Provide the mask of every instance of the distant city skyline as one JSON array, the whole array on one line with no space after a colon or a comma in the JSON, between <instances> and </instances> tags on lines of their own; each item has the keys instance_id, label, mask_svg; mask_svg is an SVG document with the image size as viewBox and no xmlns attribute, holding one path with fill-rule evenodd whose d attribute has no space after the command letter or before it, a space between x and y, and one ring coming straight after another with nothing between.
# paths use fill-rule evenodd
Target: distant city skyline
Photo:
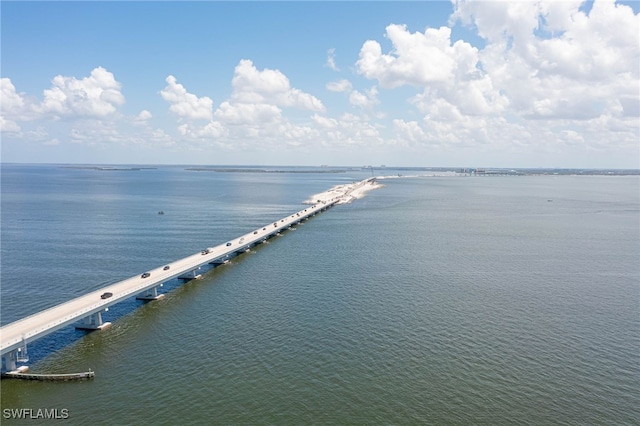
<instances>
[{"instance_id":1,"label":"distant city skyline","mask_svg":"<svg viewBox=\"0 0 640 426\"><path fill-rule=\"evenodd\" d=\"M640 168L640 3L607 1L488 1L454 0L447 2L33 2L1 1L0 121L2 162L88 164L296 165L437 167L592 168Z\"/></svg>"}]
</instances>

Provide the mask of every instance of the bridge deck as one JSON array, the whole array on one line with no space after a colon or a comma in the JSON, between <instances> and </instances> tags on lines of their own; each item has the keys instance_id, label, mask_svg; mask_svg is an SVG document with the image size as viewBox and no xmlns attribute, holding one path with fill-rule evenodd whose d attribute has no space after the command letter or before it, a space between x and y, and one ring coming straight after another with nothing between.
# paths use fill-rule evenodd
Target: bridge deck
<instances>
[{"instance_id":1,"label":"bridge deck","mask_svg":"<svg viewBox=\"0 0 640 426\"><path fill-rule=\"evenodd\" d=\"M232 240L216 246L208 248L204 251L169 263L169 269L164 270L164 265L148 271L150 275L145 278L138 275L107 286L4 326L0 327L0 354L4 355L28 343L98 312L127 298L138 295L163 283L195 270L206 264L219 261L262 242L281 231L339 202L337 199L312 206L259 228ZM101 299L101 295L108 291L113 295L106 299Z\"/></svg>"}]
</instances>

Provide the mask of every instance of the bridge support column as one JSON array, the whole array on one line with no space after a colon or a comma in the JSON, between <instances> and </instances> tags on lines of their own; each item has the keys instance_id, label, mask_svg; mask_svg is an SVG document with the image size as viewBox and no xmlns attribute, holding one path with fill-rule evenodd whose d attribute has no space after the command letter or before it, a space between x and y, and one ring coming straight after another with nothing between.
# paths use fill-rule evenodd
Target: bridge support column
<instances>
[{"instance_id":1,"label":"bridge support column","mask_svg":"<svg viewBox=\"0 0 640 426\"><path fill-rule=\"evenodd\" d=\"M214 261L209 262L209 264L216 266L224 264L229 263L229 255L226 255L226 256L216 259L212 260Z\"/></svg>"},{"instance_id":2,"label":"bridge support column","mask_svg":"<svg viewBox=\"0 0 640 426\"><path fill-rule=\"evenodd\" d=\"M27 361L29 359L22 359L21 361L20 349L15 349L1 356L4 363L2 370L3 373L26 373L29 369L28 365L17 366L17 363L22 363Z\"/></svg>"},{"instance_id":3,"label":"bridge support column","mask_svg":"<svg viewBox=\"0 0 640 426\"><path fill-rule=\"evenodd\" d=\"M18 353L17 349L14 350L9 352L3 355L2 357L4 361L5 371L15 371L17 368L17 357Z\"/></svg>"},{"instance_id":4,"label":"bridge support column","mask_svg":"<svg viewBox=\"0 0 640 426\"><path fill-rule=\"evenodd\" d=\"M201 268L198 268L191 271L185 273L178 277L180 279L187 281L200 278L202 276L196 272Z\"/></svg>"},{"instance_id":5,"label":"bridge support column","mask_svg":"<svg viewBox=\"0 0 640 426\"><path fill-rule=\"evenodd\" d=\"M147 290L146 292L139 294L136 298L136 299L141 300L156 300L164 297L164 294L158 294L158 286L152 288Z\"/></svg>"},{"instance_id":6,"label":"bridge support column","mask_svg":"<svg viewBox=\"0 0 640 426\"><path fill-rule=\"evenodd\" d=\"M83 319L82 323L76 325L76 329L97 330L101 330L105 328L110 326L112 324L109 322L103 322L102 315L102 311L95 313L88 316Z\"/></svg>"}]
</instances>

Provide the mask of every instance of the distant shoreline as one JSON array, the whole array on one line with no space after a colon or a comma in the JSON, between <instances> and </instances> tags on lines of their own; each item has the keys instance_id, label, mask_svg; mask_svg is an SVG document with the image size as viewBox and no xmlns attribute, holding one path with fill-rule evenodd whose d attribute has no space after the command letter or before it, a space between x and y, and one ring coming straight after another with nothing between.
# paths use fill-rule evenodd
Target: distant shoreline
<instances>
[{"instance_id":1,"label":"distant shoreline","mask_svg":"<svg viewBox=\"0 0 640 426\"><path fill-rule=\"evenodd\" d=\"M299 173L315 173L313 174L322 173L344 173L348 170L276 170L254 169L235 168L231 169L223 169L215 168L217 169L205 168L187 168L184 170L191 171L218 172L233 173Z\"/></svg>"},{"instance_id":2,"label":"distant shoreline","mask_svg":"<svg viewBox=\"0 0 640 426\"><path fill-rule=\"evenodd\" d=\"M381 167L357 167L315 168L311 166L283 166L270 170L261 166L229 167L189 167L185 165L126 166L94 165L60 165L50 164L65 169L107 171L132 171L155 170L164 167L183 167L186 171L229 173L266 173L289 174L338 174L357 171L369 171L392 175L399 174L403 175L408 172L418 173L425 172L437 175L444 173L449 176L551 176L555 175L576 176L640 176L640 169L594 169L562 168L470 168L448 167L411 167L401 166L395 167L391 166ZM48 165L33 163L1 163L5 165ZM286 169L296 167L305 168L302 170Z\"/></svg>"},{"instance_id":3,"label":"distant shoreline","mask_svg":"<svg viewBox=\"0 0 640 426\"><path fill-rule=\"evenodd\" d=\"M86 170L109 171L131 171L150 170L154 170L158 167L121 167L99 166L61 166L61 168L74 169Z\"/></svg>"}]
</instances>

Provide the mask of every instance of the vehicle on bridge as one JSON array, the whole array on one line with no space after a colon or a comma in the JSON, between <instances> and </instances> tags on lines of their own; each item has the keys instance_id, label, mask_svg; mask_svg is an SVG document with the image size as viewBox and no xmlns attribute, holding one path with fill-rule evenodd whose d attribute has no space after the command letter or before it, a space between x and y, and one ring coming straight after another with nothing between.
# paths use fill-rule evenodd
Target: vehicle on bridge
<instances>
[{"instance_id":1,"label":"vehicle on bridge","mask_svg":"<svg viewBox=\"0 0 640 426\"><path fill-rule=\"evenodd\" d=\"M175 278L187 281L201 276L196 273L206 264L216 265L229 263L229 256L250 250L252 245L267 241L268 237L280 234L286 227L291 228L296 216L306 218L316 214L317 205L304 210L307 214L299 213L286 218L273 221L275 231L267 232L269 226L262 227L263 235L259 238L260 231L255 229L252 233L227 242L225 249L218 247L201 249L201 255L212 255L205 258L196 258L197 254L188 256L173 263L164 265L157 269L151 269L155 272L161 269L166 272L150 278L151 270L145 272L140 275L125 279L117 283L110 284L102 290L94 290L89 293L9 324L0 327L0 355L2 362L3 371L18 371L18 363L27 363L26 344L74 323L76 328L88 330L102 330L112 323L103 321L102 315L108 311L108 306L133 296L141 300L155 300L163 296L157 293L158 287L162 287L164 281ZM104 302L96 303L95 296L99 291L104 292L99 296ZM234 250L230 247L239 242L240 247ZM169 268L176 270L168 273ZM108 289L116 292L104 291Z\"/></svg>"}]
</instances>

